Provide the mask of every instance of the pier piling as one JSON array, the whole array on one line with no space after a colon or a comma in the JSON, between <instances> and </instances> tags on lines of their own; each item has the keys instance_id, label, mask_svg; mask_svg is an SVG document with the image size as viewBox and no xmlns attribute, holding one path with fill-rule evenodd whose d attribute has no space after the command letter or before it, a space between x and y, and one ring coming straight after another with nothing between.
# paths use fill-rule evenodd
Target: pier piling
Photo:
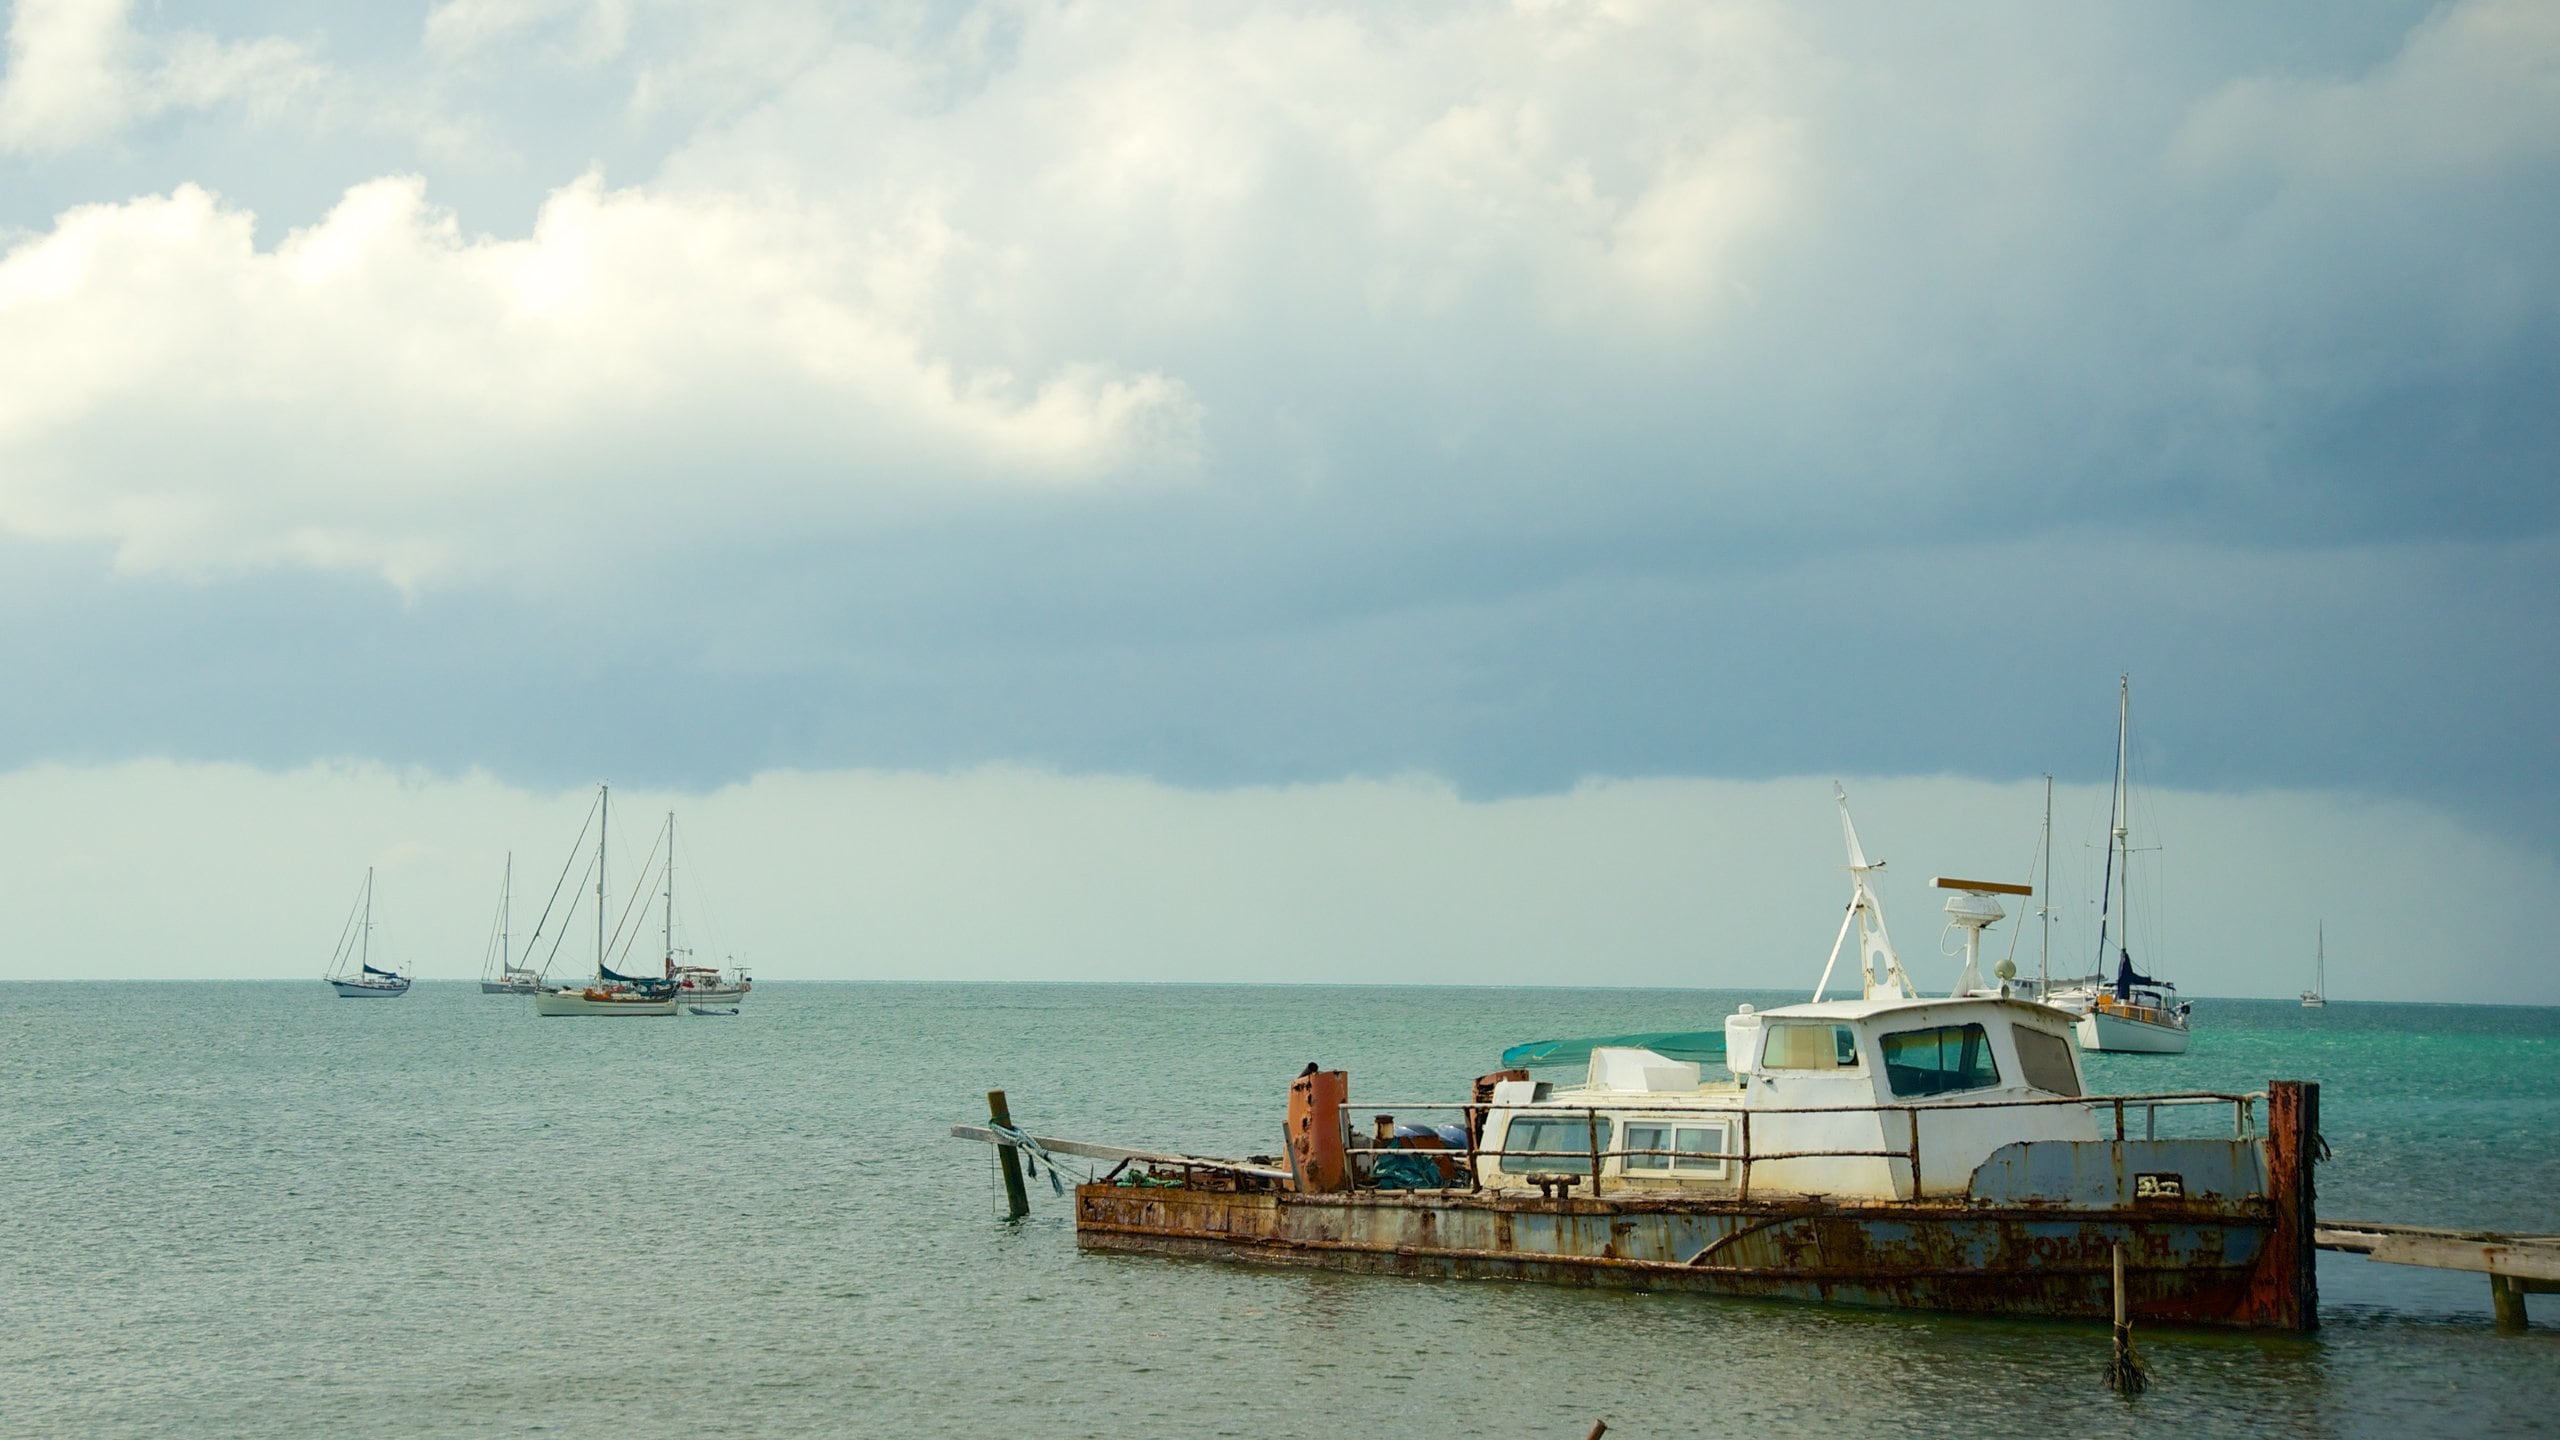
<instances>
[{"instance_id":1,"label":"pier piling","mask_svg":"<svg viewBox=\"0 0 2560 1440\"><path fill-rule=\"evenodd\" d=\"M1029 1207L1018 1147L1009 1143L1000 1143L996 1146L1006 1195L1007 1221L1017 1221L1027 1216ZM992 1089L988 1094L990 1124L1001 1131L1014 1129L1005 1091Z\"/></svg>"}]
</instances>

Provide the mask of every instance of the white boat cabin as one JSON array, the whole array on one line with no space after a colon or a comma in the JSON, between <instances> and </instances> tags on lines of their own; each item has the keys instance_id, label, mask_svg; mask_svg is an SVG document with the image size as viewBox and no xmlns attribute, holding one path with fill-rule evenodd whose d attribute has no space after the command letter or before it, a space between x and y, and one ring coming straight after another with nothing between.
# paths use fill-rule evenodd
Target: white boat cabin
<instances>
[{"instance_id":1,"label":"white boat cabin","mask_svg":"<svg viewBox=\"0 0 2560 1440\"><path fill-rule=\"evenodd\" d=\"M1513 1079L1496 1085L1477 1162L1480 1182L1498 1188L1533 1188L1541 1177L1589 1176L1596 1165L1603 1187L1682 1190L1738 1187L1747 1132L1753 1194L1793 1193L1882 1198L1964 1193L1976 1168L2004 1145L2024 1140L2093 1140L2096 1128L2085 1105L1992 1104L2078 1098L2084 1087L2067 1015L2021 998L1834 1000L1756 1012L1747 1006L1725 1021L1728 1075L1706 1079L1700 1066L1636 1049L1597 1049L1581 1086ZM1915 1132L1919 1158L1917 1191L1911 1174Z\"/></svg>"},{"instance_id":2,"label":"white boat cabin","mask_svg":"<svg viewBox=\"0 0 2560 1440\"><path fill-rule=\"evenodd\" d=\"M1783 1193L1883 1199L1966 1194L1975 1170L2006 1144L2097 1138L2088 1106L2066 1103L2085 1093L2069 1013L2008 994L2008 980L1986 987L1978 965L1981 933L2003 916L1995 894L2026 894L2026 887L1940 878L1951 926L1965 931L1965 964L1952 996L1921 998L1901 966L1867 877L1878 868L1864 857L1842 794L1840 811L1856 890L1811 1002L1760 1011L1744 1006L1724 1022L1726 1078L1708 1080L1698 1065L1631 1048L1594 1048L1584 1084L1564 1088L1527 1078L1496 1083L1475 1156L1478 1182L1497 1188L1553 1187L1570 1176L1605 1189L1719 1190L1747 1185L1751 1195ZM1824 1000L1854 930L1858 999Z\"/></svg>"}]
</instances>

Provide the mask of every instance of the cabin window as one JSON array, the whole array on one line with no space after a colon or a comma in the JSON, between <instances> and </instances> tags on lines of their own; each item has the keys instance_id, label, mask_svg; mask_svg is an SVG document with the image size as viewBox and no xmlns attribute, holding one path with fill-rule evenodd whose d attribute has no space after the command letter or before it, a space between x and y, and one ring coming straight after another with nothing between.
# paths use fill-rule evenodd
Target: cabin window
<instances>
[{"instance_id":1,"label":"cabin window","mask_svg":"<svg viewBox=\"0 0 2560 1440\"><path fill-rule=\"evenodd\" d=\"M1582 1115L1515 1115L1508 1124L1503 1142L1502 1168L1515 1174L1534 1171L1589 1170L1589 1157L1595 1148L1594 1120ZM1604 1115L1596 1119L1596 1149L1605 1152L1612 1148L1613 1121Z\"/></svg>"},{"instance_id":2,"label":"cabin window","mask_svg":"<svg viewBox=\"0 0 2560 1440\"><path fill-rule=\"evenodd\" d=\"M1884 1035L1882 1045L1889 1087L1896 1097L1922 1097L1996 1086L2001 1082L1984 1026L1977 1023Z\"/></svg>"},{"instance_id":3,"label":"cabin window","mask_svg":"<svg viewBox=\"0 0 2560 1440\"><path fill-rule=\"evenodd\" d=\"M2061 1096L2077 1097L2082 1094L2069 1043L2059 1036L2021 1026L2013 1029L2024 1082L2031 1087Z\"/></svg>"},{"instance_id":4,"label":"cabin window","mask_svg":"<svg viewBox=\"0 0 2560 1440\"><path fill-rule=\"evenodd\" d=\"M1778 1022L1769 1024L1761 1061L1761 1069L1810 1070L1854 1069L1857 1065L1856 1031L1847 1025Z\"/></svg>"},{"instance_id":5,"label":"cabin window","mask_svg":"<svg viewBox=\"0 0 2560 1440\"><path fill-rule=\"evenodd\" d=\"M1628 1151L1651 1150L1674 1151L1678 1154L1627 1154L1622 1167L1629 1174L1678 1174L1722 1176L1726 1169L1725 1125L1680 1125L1669 1123L1632 1122L1627 1126L1625 1146Z\"/></svg>"}]
</instances>

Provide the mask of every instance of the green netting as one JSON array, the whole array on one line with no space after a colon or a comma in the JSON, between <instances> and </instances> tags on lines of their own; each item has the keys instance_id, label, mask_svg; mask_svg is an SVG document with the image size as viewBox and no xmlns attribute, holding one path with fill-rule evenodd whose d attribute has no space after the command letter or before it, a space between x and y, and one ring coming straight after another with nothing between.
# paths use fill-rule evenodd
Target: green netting
<instances>
[{"instance_id":1,"label":"green netting","mask_svg":"<svg viewBox=\"0 0 2560 1440\"><path fill-rule=\"evenodd\" d=\"M1723 1031L1644 1032L1606 1036L1531 1042L1507 1048L1501 1055L1502 1066L1523 1068L1586 1065L1595 1048L1639 1048L1653 1051L1669 1059L1707 1063L1721 1062L1725 1054Z\"/></svg>"}]
</instances>

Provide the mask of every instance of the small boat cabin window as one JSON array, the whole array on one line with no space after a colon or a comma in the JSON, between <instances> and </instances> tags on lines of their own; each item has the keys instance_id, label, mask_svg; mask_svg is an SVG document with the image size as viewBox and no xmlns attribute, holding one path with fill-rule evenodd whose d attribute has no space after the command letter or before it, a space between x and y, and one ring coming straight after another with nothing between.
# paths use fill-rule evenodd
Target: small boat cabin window
<instances>
[{"instance_id":1,"label":"small boat cabin window","mask_svg":"<svg viewBox=\"0 0 2560 1440\"><path fill-rule=\"evenodd\" d=\"M2013 1031L2024 1081L2031 1087L2061 1096L2076 1097L2082 1094L2069 1043L2063 1037L2018 1025Z\"/></svg>"},{"instance_id":2,"label":"small boat cabin window","mask_svg":"<svg viewBox=\"0 0 2560 1440\"><path fill-rule=\"evenodd\" d=\"M1612 1148L1613 1122L1607 1115L1596 1118L1596 1139L1593 1120L1583 1114L1565 1115L1515 1115L1508 1124L1502 1144L1501 1168L1514 1173L1589 1168L1589 1157L1595 1149L1603 1153Z\"/></svg>"},{"instance_id":3,"label":"small boat cabin window","mask_svg":"<svg viewBox=\"0 0 2560 1440\"><path fill-rule=\"evenodd\" d=\"M1630 1121L1625 1132L1627 1151L1676 1151L1676 1154L1626 1154L1622 1165L1625 1172L1632 1175L1677 1173L1720 1177L1726 1173L1726 1127L1720 1124L1699 1126Z\"/></svg>"},{"instance_id":4,"label":"small boat cabin window","mask_svg":"<svg viewBox=\"0 0 2560 1440\"><path fill-rule=\"evenodd\" d=\"M1761 1057L1761 1069L1816 1070L1855 1069L1858 1063L1855 1029L1846 1025L1781 1021L1769 1023Z\"/></svg>"},{"instance_id":5,"label":"small boat cabin window","mask_svg":"<svg viewBox=\"0 0 2560 1440\"><path fill-rule=\"evenodd\" d=\"M1896 1097L1921 1097L1991 1087L2001 1083L1984 1025L1971 1023L1884 1035L1882 1045L1889 1087Z\"/></svg>"}]
</instances>

